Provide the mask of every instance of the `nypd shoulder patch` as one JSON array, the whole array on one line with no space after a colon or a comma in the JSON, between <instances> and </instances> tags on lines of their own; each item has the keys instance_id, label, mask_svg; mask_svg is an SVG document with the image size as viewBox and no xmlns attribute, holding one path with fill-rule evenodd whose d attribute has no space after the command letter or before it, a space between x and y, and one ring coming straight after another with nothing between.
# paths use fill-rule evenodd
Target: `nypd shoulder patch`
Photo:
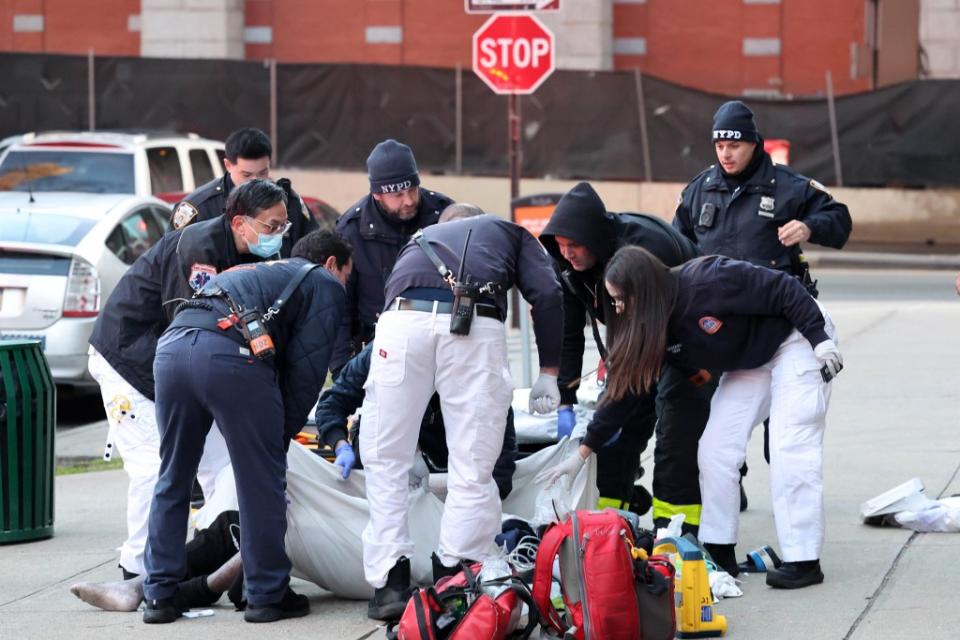
<instances>
[{"instance_id":1,"label":"nypd shoulder patch","mask_svg":"<svg viewBox=\"0 0 960 640\"><path fill-rule=\"evenodd\" d=\"M190 287L195 291L200 291L217 273L216 268L212 265L201 263L193 263L188 280Z\"/></svg>"},{"instance_id":2,"label":"nypd shoulder patch","mask_svg":"<svg viewBox=\"0 0 960 640\"><path fill-rule=\"evenodd\" d=\"M199 213L198 208L188 201L183 201L175 209L172 220L173 227L176 229L181 229L190 223Z\"/></svg>"}]
</instances>

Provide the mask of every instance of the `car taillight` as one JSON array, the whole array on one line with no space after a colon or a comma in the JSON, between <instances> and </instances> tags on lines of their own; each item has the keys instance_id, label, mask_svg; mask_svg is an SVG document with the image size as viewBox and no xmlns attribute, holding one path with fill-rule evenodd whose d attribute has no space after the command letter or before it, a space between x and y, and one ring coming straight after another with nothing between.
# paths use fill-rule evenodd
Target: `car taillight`
<instances>
[{"instance_id":1,"label":"car taillight","mask_svg":"<svg viewBox=\"0 0 960 640\"><path fill-rule=\"evenodd\" d=\"M90 263L82 258L75 256L72 261L69 273L63 311L63 317L94 317L98 314L100 307L100 282L96 268Z\"/></svg>"}]
</instances>

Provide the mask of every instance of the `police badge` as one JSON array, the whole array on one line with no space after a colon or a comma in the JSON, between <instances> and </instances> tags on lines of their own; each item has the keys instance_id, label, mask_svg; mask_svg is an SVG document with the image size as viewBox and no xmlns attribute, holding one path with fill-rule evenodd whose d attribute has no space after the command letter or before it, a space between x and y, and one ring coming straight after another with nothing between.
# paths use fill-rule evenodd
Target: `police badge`
<instances>
[{"instance_id":1,"label":"police badge","mask_svg":"<svg viewBox=\"0 0 960 640\"><path fill-rule=\"evenodd\" d=\"M775 203L775 198L768 196L761 196L758 214L763 217L772 218L774 217Z\"/></svg>"},{"instance_id":2,"label":"police badge","mask_svg":"<svg viewBox=\"0 0 960 640\"><path fill-rule=\"evenodd\" d=\"M183 201L175 209L172 221L174 229L180 229L189 224L199 213L198 209L191 203L187 201Z\"/></svg>"},{"instance_id":3,"label":"police badge","mask_svg":"<svg viewBox=\"0 0 960 640\"><path fill-rule=\"evenodd\" d=\"M193 263L188 281L191 288L195 291L200 291L217 273L216 268L212 265L200 263Z\"/></svg>"}]
</instances>

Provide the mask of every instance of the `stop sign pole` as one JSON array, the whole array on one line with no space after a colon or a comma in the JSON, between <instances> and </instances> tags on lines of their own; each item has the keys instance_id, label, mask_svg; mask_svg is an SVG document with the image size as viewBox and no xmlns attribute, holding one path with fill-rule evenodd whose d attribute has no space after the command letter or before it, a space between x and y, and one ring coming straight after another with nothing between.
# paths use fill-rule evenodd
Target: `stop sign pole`
<instances>
[{"instance_id":1,"label":"stop sign pole","mask_svg":"<svg viewBox=\"0 0 960 640\"><path fill-rule=\"evenodd\" d=\"M521 115L518 95L533 93L555 69L554 36L540 20L529 14L497 14L487 20L473 36L473 70L495 93L507 95L507 122L511 204L511 220L515 222L513 202L519 197L519 187L522 159L520 143ZM529 315L525 301L520 300L514 288L512 295L514 313L511 324L520 328L522 343L522 384L528 388L531 383L531 353Z\"/></svg>"}]
</instances>

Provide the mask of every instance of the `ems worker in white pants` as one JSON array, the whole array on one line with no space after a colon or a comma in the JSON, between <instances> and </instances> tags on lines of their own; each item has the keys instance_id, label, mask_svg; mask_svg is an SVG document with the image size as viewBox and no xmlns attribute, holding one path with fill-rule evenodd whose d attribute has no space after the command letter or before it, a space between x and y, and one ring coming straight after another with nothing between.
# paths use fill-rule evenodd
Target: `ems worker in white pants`
<instances>
[{"instance_id":1,"label":"ems worker in white pants","mask_svg":"<svg viewBox=\"0 0 960 640\"><path fill-rule=\"evenodd\" d=\"M119 564L126 578L144 574L143 558L147 537L148 515L161 463L159 452L160 441L153 400L138 391L113 368L101 354L91 347L88 368L92 376L99 385L109 425L109 432L104 454L104 459L110 459L114 453L120 456L129 479L127 495L127 538L121 546ZM196 476L205 497L212 496L216 478L222 468L229 464L229 457L223 437L218 429L214 428L208 433L204 447L204 453Z\"/></svg>"},{"instance_id":2,"label":"ems worker in white pants","mask_svg":"<svg viewBox=\"0 0 960 640\"><path fill-rule=\"evenodd\" d=\"M832 322L796 278L785 273L718 256L701 257L670 270L644 249L630 247L619 250L605 272L605 284L617 307L607 363L607 396L615 399L628 392L646 389L655 379L664 358L689 371L724 370L711 403L709 420L699 443L698 459L703 506L699 537L718 565L732 575L738 575L735 551L739 518L739 469L745 459L750 432L770 413L770 479L774 513L784 565L767 573L767 585L780 588L799 588L824 581L819 562L824 538L824 516L822 498L822 445L832 377L843 367ZM590 452L579 452L559 472L574 470Z\"/></svg>"},{"instance_id":3,"label":"ems worker in white pants","mask_svg":"<svg viewBox=\"0 0 960 640\"><path fill-rule=\"evenodd\" d=\"M560 397L556 382L562 336L562 293L547 253L527 230L468 205L448 206L437 225L427 228L403 248L385 287L386 306L378 322L362 411L364 425L360 432L360 455L364 462L370 519L362 535L365 578L376 590L367 610L370 618L384 620L398 619L410 594L410 557L414 550L407 523L408 471L412 468L422 416L434 391L440 396L448 449L448 490L434 562L434 579L457 571L460 560L482 561L497 552L494 539L501 529L501 505L492 472L502 447L505 422L513 391L506 350L506 293L515 283L531 308L542 373L531 391L531 411L546 413L556 410ZM454 294L451 284L457 272L468 236L463 272L475 285L473 310L459 328L451 323ZM453 271L448 281L439 271Z\"/></svg>"}]
</instances>

